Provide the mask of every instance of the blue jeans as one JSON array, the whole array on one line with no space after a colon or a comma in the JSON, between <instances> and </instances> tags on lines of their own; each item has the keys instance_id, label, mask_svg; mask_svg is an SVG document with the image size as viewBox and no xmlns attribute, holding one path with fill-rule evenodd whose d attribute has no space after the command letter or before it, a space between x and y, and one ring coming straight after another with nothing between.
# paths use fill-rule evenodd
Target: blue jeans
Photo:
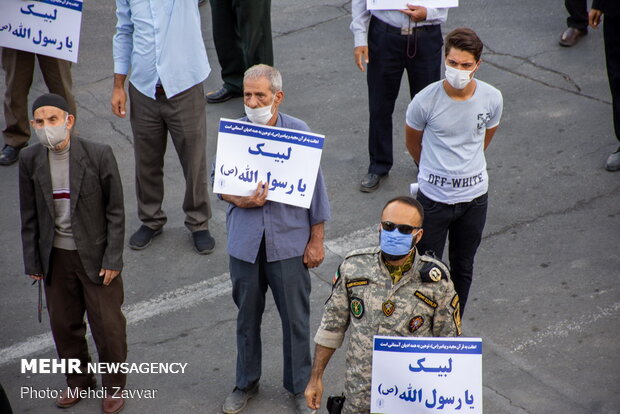
<instances>
[{"instance_id":1,"label":"blue jeans","mask_svg":"<svg viewBox=\"0 0 620 414\"><path fill-rule=\"evenodd\" d=\"M460 300L460 311L462 317L473 277L474 257L481 241L486 219L488 199L488 192L468 202L453 204L446 204L434 201L427 197L419 191L416 199L421 203L424 209L424 232L421 240L418 244L418 250L423 254L431 250L438 258L442 258L447 237L449 241L449 258L451 278Z\"/></svg>"}]
</instances>

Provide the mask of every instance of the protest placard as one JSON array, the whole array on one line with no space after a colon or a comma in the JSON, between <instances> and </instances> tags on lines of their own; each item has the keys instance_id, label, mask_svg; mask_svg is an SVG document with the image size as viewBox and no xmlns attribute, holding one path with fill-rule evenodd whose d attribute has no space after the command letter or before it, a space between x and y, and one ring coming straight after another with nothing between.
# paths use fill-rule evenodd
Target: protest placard
<instances>
[{"instance_id":1,"label":"protest placard","mask_svg":"<svg viewBox=\"0 0 620 414\"><path fill-rule=\"evenodd\" d=\"M38 0L34 1L14 0L0 0L0 46L77 62L78 56L83 0Z\"/></svg>"},{"instance_id":2,"label":"protest placard","mask_svg":"<svg viewBox=\"0 0 620 414\"><path fill-rule=\"evenodd\" d=\"M310 207L318 172L325 136L307 132L255 124L227 119L220 119L213 191L215 193L245 196L251 195L256 189L259 182L267 183L269 191L267 199L278 202L306 208Z\"/></svg>"},{"instance_id":3,"label":"protest placard","mask_svg":"<svg viewBox=\"0 0 620 414\"><path fill-rule=\"evenodd\" d=\"M421 338L374 336L372 373L371 413L407 414L414 413L424 414L457 413L481 414L483 409L482 388L482 342L480 338Z\"/></svg>"},{"instance_id":4,"label":"protest placard","mask_svg":"<svg viewBox=\"0 0 620 414\"><path fill-rule=\"evenodd\" d=\"M367 10L398 10L407 9L408 4L433 8L449 8L458 7L458 0L367 0Z\"/></svg>"}]
</instances>

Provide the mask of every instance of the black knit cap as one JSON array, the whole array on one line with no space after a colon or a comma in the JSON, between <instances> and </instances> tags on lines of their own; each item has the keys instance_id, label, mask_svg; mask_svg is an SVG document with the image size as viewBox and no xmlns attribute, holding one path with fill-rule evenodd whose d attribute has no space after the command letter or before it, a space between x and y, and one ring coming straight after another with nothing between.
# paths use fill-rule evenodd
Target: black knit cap
<instances>
[{"instance_id":1,"label":"black knit cap","mask_svg":"<svg viewBox=\"0 0 620 414\"><path fill-rule=\"evenodd\" d=\"M32 106L32 111L33 115L36 110L41 107L46 106L51 106L56 107L68 113L70 112L68 104L66 100L61 96L53 93L49 93L40 96L35 100Z\"/></svg>"}]
</instances>

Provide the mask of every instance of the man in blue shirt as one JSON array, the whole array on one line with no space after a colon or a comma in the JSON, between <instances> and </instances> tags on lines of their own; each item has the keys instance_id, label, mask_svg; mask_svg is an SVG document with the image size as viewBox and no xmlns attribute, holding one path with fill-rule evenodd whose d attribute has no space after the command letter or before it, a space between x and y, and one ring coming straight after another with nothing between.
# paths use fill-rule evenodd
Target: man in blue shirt
<instances>
[{"instance_id":1,"label":"man in blue shirt","mask_svg":"<svg viewBox=\"0 0 620 414\"><path fill-rule=\"evenodd\" d=\"M169 132L181 163L186 182L186 188L183 206L186 215L185 224L192 234L195 250L201 254L213 252L215 241L208 231L208 221L211 216L207 187L206 158L206 113L202 82L207 78L210 69L201 33L197 0L116 0L117 28L113 43L114 63L114 85L111 103L113 113L123 119L126 115L126 100L125 81L131 67L129 79L130 118L134 142L138 215L143 224L130 238L129 247L138 250L146 248L161 231L167 219L161 207L163 199L163 161Z\"/></svg>"},{"instance_id":2,"label":"man in blue shirt","mask_svg":"<svg viewBox=\"0 0 620 414\"><path fill-rule=\"evenodd\" d=\"M227 214L228 250L230 257L230 271L233 287L233 298L239 310L237 321L237 353L236 386L223 405L223 413L237 413L245 408L247 401L257 393L261 370L261 349L260 326L265 304L265 292L270 286L282 321L284 365L284 387L294 395L298 413L311 412L305 402L304 391L309 377L311 365L309 321L311 283L308 268L318 267L324 259L324 222L330 219L329 203L322 173L319 168L315 189L310 207L306 209L267 200L268 186L260 182L255 192L249 196L222 195L222 199L230 203ZM247 70L244 76L244 101L247 117L241 120L260 124L304 131L310 131L305 122L282 113L278 109L284 98L281 75L276 69L266 65L256 65Z\"/></svg>"}]
</instances>

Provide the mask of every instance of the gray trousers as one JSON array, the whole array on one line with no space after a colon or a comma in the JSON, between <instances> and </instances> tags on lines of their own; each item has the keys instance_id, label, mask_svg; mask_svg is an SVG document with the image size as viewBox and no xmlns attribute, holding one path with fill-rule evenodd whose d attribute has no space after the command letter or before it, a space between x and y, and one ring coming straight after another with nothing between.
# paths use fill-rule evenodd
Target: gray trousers
<instances>
[{"instance_id":1,"label":"gray trousers","mask_svg":"<svg viewBox=\"0 0 620 414\"><path fill-rule=\"evenodd\" d=\"M148 228L157 229L165 225L167 219L162 207L164 193L163 174L164 157L167 144L167 135L169 131L181 164L186 183L183 209L186 215L185 225L192 232L208 229L208 224L211 214L207 185L206 152L206 106L202 83L196 85L168 99L165 95L158 96L155 100L142 94L130 82L129 86L130 108L130 118L134 141L136 188L139 218Z\"/></svg>"},{"instance_id":2,"label":"gray trousers","mask_svg":"<svg viewBox=\"0 0 620 414\"><path fill-rule=\"evenodd\" d=\"M4 114L6 126L3 132L5 144L20 148L29 141L31 135L30 130L29 117L31 110L28 106L28 95L33 81L35 58L38 62L44 80L49 92L63 96L67 101L71 113L76 115L76 105L72 90L71 62L43 55L2 47L2 66L6 74L5 82L6 86L4 105Z\"/></svg>"},{"instance_id":3,"label":"gray trousers","mask_svg":"<svg viewBox=\"0 0 620 414\"><path fill-rule=\"evenodd\" d=\"M309 272L303 263L303 258L299 257L273 262L266 262L265 243L263 238L256 263L245 262L230 256L230 271L233 288L233 299L239 310L237 320L237 353L236 386L241 389L247 389L260 379L262 350L261 341L261 324L265 303L265 293L270 286L282 323L283 341L283 385L285 389L294 394L304 391L309 379L311 366L309 316L310 307L309 300L311 285Z\"/></svg>"}]
</instances>

